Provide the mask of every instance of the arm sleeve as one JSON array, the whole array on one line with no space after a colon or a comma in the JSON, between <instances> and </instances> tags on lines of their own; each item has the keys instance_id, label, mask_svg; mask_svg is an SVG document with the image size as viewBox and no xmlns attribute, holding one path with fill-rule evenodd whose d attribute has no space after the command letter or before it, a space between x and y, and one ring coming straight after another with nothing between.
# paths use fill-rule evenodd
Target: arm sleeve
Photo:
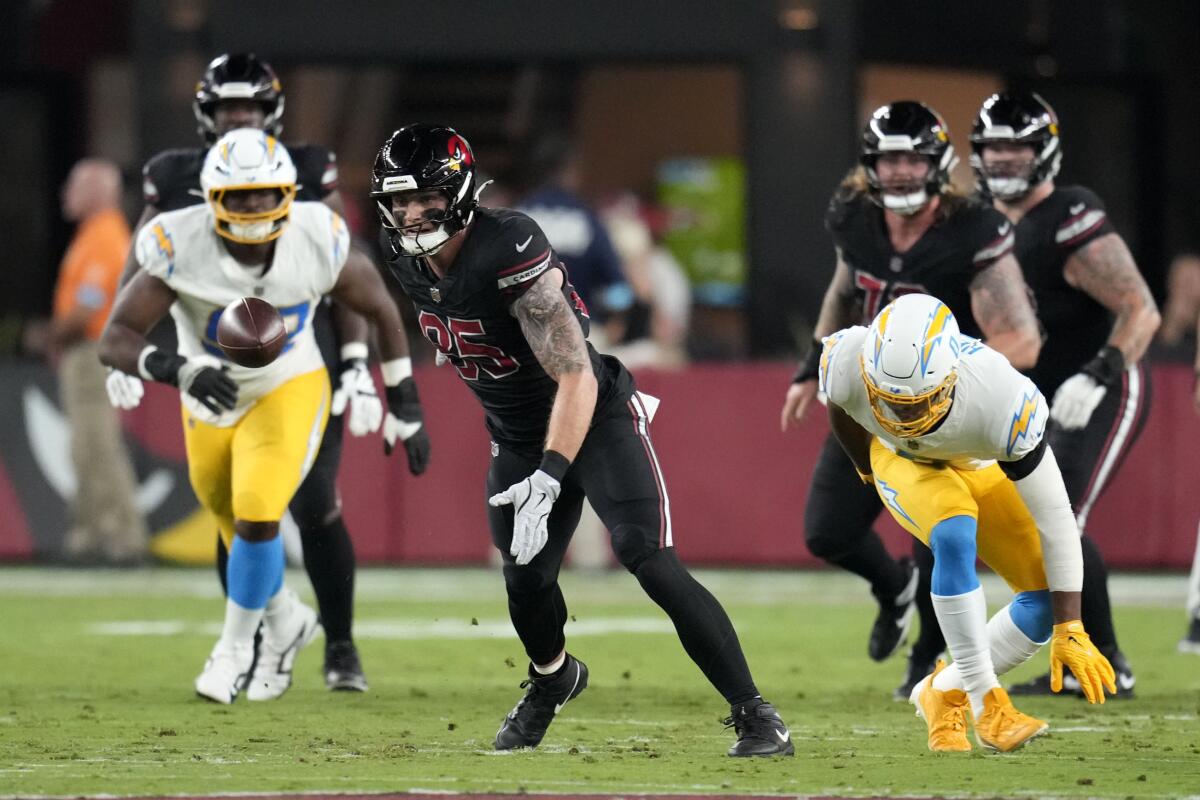
<instances>
[{"instance_id":1,"label":"arm sleeve","mask_svg":"<svg viewBox=\"0 0 1200 800\"><path fill-rule=\"evenodd\" d=\"M1015 231L1008 219L997 210L986 207L979 207L976 212L978 217L973 226L974 238L974 248L971 260L977 269L984 269L999 259L1013 251L1015 244Z\"/></svg>"},{"instance_id":2,"label":"arm sleeve","mask_svg":"<svg viewBox=\"0 0 1200 800\"><path fill-rule=\"evenodd\" d=\"M1069 255L1097 238L1116 231L1109 220L1105 207L1099 197L1089 190L1081 187L1073 187L1064 191L1067 200L1062 205L1062 217L1055 229L1054 239L1056 244L1065 255Z\"/></svg>"},{"instance_id":3,"label":"arm sleeve","mask_svg":"<svg viewBox=\"0 0 1200 800\"><path fill-rule=\"evenodd\" d=\"M1078 592L1083 588L1083 565L1079 531L1061 473L1051 448L1047 446L1039 463L1029 474L1013 483L1037 526L1042 548L1044 568L1050 591Z\"/></svg>"},{"instance_id":4,"label":"arm sleeve","mask_svg":"<svg viewBox=\"0 0 1200 800\"><path fill-rule=\"evenodd\" d=\"M561 263L539 225L526 215L518 214L504 226L495 243L497 269L495 274L498 290L506 306L510 306L530 288L544 272L553 268L561 268Z\"/></svg>"},{"instance_id":5,"label":"arm sleeve","mask_svg":"<svg viewBox=\"0 0 1200 800\"><path fill-rule=\"evenodd\" d=\"M140 267L149 274L171 285L171 280L175 273L176 260L175 240L172 232L161 215L150 220L138 233L135 243L135 257Z\"/></svg>"},{"instance_id":6,"label":"arm sleeve","mask_svg":"<svg viewBox=\"0 0 1200 800\"><path fill-rule=\"evenodd\" d=\"M329 292L336 283L350 253L351 236L347 225L342 217L324 205L317 205L318 209L322 210L325 219L320 223L325 232L322 243L325 268L319 271L315 288L318 293L323 295Z\"/></svg>"},{"instance_id":7,"label":"arm sleeve","mask_svg":"<svg viewBox=\"0 0 1200 800\"><path fill-rule=\"evenodd\" d=\"M818 386L832 404L844 408L850 401L857 382L861 384L862 379L859 373L857 356L867 332L865 328L857 326L830 335L822 340L823 344L818 371Z\"/></svg>"}]
</instances>

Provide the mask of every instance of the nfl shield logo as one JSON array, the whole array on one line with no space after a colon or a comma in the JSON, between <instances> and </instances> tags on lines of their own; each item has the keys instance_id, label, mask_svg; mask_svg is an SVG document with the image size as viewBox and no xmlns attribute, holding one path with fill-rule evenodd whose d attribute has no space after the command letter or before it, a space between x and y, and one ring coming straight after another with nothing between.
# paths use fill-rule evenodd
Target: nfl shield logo
<instances>
[{"instance_id":1,"label":"nfl shield logo","mask_svg":"<svg viewBox=\"0 0 1200 800\"><path fill-rule=\"evenodd\" d=\"M441 295L440 290L436 287L431 287L430 294L433 302L437 303L441 303Z\"/></svg>"}]
</instances>

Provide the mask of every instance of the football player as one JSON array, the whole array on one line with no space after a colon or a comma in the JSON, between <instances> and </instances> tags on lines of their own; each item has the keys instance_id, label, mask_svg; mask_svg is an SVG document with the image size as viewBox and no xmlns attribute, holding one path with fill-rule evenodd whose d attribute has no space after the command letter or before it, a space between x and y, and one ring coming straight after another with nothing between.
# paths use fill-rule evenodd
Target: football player
<instances>
[{"instance_id":1,"label":"football player","mask_svg":"<svg viewBox=\"0 0 1200 800\"><path fill-rule=\"evenodd\" d=\"M411 472L418 475L426 465L429 448L399 313L369 258L350 248L349 233L341 217L320 202L294 202L297 173L286 149L264 131L242 127L224 135L206 155L200 178L207 203L157 215L141 228L134 246L139 271L119 295L101 341L101 361L118 370L175 386L180 390L190 480L201 504L216 516L228 553L228 597L223 632L195 685L198 695L230 704L245 685L250 700L272 700L289 688L295 655L315 634L317 615L283 587L283 551L278 523L313 461L329 414L331 387L313 334L312 313L327 293L374 321L380 334L388 408L384 431L386 451L403 439ZM245 296L261 297L276 306L288 325L288 340L281 355L265 369L251 369L228 363L214 341L221 313L228 303ZM177 326L180 354L168 353L147 342L146 334L169 310ZM264 630L252 681L246 678L254 658L253 641L260 622Z\"/></svg>"},{"instance_id":2,"label":"football player","mask_svg":"<svg viewBox=\"0 0 1200 800\"><path fill-rule=\"evenodd\" d=\"M816 394L821 338L853 324L868 324L883 307L900 295L921 291L943 299L969 334L982 337L1018 367L1031 367L1037 358L1041 338L1013 250L1012 226L997 210L969 199L950 185L950 172L957 160L944 122L934 110L918 102L900 101L877 108L861 132L860 162L834 194L826 219L838 260L814 330L815 341L793 378L781 414L781 429L797 424ZM915 607L921 609L921 635L910 652L906 676L894 696L906 700L913 685L931 671L944 646L929 597L930 552L919 540L912 543L916 567L908 559L894 560L871 525L883 509L874 491L858 481L841 447L831 434L825 442L816 466L805 507L805 540L812 554L866 579L880 607L869 638L868 653L873 660L886 660L905 640Z\"/></svg>"},{"instance_id":3,"label":"football player","mask_svg":"<svg viewBox=\"0 0 1200 800\"><path fill-rule=\"evenodd\" d=\"M1014 223L1017 255L1032 292L1046 337L1038 363L1029 373L1044 396L1052 398L1048 439L1062 459L1061 470L1083 535L1084 571L1082 619L1097 645L1115 667L1121 697L1132 695L1135 679L1129 663L1118 647L1107 588L1107 569L1094 540L1086 535L1087 517L1141 431L1150 408L1150 377L1140 362L1161 321L1155 302L1123 239L1113 227L1098 196L1083 186L1056 187L1054 180L1062 159L1058 117L1039 95L1024 92L992 95L983 104L971 130L972 160L981 191ZM1049 694L1051 689L1048 674L1011 688L1012 694ZM1080 693L1073 677L1068 677L1068 688Z\"/></svg>"},{"instance_id":4,"label":"football player","mask_svg":"<svg viewBox=\"0 0 1200 800\"><path fill-rule=\"evenodd\" d=\"M827 398L830 427L864 483L871 486L897 523L933 550L932 601L954 664L939 661L933 674L916 684L909 698L927 723L929 748L936 751L969 751L966 723L971 716L979 746L1007 753L1047 729L1046 723L1017 711L996 677L1027 661L1049 639L1052 690L1061 690L1064 666L1071 668L1089 702L1100 703L1115 689L1113 668L1090 640L1079 617L1083 567L1078 530L1051 445L1044 435L1048 413L1046 402L1030 379L1017 372L1003 356L973 337L962 335L951 309L933 296L909 293L886 305L867 329L856 325L825 338L819 366L819 384ZM1011 586L1014 600L988 620L985 597L975 569L977 555Z\"/></svg>"},{"instance_id":5,"label":"football player","mask_svg":"<svg viewBox=\"0 0 1200 800\"><path fill-rule=\"evenodd\" d=\"M345 417L352 435L361 436L377 431L383 418L382 405L367 367L367 327L362 318L342 306L325 300L313 310L313 332L336 389L328 425L314 464L288 507L299 529L305 567L314 590L326 636L323 673L329 689L363 691L369 688L352 635L355 565L354 548L343 519L336 485ZM144 209L138 228L159 213L205 202L198 181L207 146L227 132L239 128L263 129L277 138L281 132L285 99L280 82L270 65L251 54L225 54L212 61L198 83L192 109L205 147L172 149L152 157L143 168ZM336 155L317 145L293 144L287 147L297 169L297 200L323 202L340 215L343 205L339 191ZM108 383L113 404L126 409L137 405L143 391L139 379L114 370ZM219 536L217 568L223 587L226 583L227 552ZM138 265L131 251L122 283L131 279Z\"/></svg>"},{"instance_id":6,"label":"football player","mask_svg":"<svg viewBox=\"0 0 1200 800\"><path fill-rule=\"evenodd\" d=\"M732 708L727 724L737 730L731 756L791 755L794 750L789 731L774 708L759 695L730 620L717 600L688 573L674 550L669 498L648 427L657 401L636 391L633 378L616 358L600 355L587 343L588 313L541 228L522 212L478 206L474 157L466 139L450 128L415 123L395 131L379 150L372 176L372 192L392 255L389 268L417 309L420 329L480 400L493 444L486 486L492 541L501 553L511 619L531 661L524 696L503 722L493 744L499 750L538 746L559 709L587 687L588 667L565 649L564 627L569 613L557 577L586 496L610 532L615 555L672 620L685 649Z\"/></svg>"}]
</instances>

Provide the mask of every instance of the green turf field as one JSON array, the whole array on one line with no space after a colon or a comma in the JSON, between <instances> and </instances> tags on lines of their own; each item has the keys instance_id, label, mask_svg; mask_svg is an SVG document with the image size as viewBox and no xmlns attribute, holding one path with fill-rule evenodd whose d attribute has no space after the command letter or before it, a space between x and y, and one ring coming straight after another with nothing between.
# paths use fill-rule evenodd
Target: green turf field
<instances>
[{"instance_id":1,"label":"green turf field","mask_svg":"<svg viewBox=\"0 0 1200 800\"><path fill-rule=\"evenodd\" d=\"M1070 698L1027 700L1019 707L1050 722L1052 732L1016 754L931 754L925 747L924 726L908 706L889 699L903 666L899 658L882 665L867 661L864 642L874 612L862 583L835 573L700 573L734 618L760 688L790 723L798 754L792 759L737 761L723 755L733 738L719 723L728 710L686 657L664 617L624 573L563 576L573 621L568 627L568 647L591 667L591 687L562 712L538 752L495 754L490 744L499 722L520 696L525 660L508 623L499 573L487 571L368 571L360 577L359 640L372 691L364 695L328 693L319 677L320 641L301 655L293 689L276 703L219 706L195 699L190 687L217 635L223 605L209 571L88 572L0 569L0 795L126 795L298 791L409 791L571 793L726 793L870 795L1175 797L1200 794L1200 657L1177 654L1174 646L1183 629L1182 578L1120 578L1115 585L1121 641L1138 672L1138 699L1092 707ZM288 581L308 596L304 575L292 572ZM993 610L1005 594L989 581ZM1028 664L1017 677L1035 674Z\"/></svg>"}]
</instances>

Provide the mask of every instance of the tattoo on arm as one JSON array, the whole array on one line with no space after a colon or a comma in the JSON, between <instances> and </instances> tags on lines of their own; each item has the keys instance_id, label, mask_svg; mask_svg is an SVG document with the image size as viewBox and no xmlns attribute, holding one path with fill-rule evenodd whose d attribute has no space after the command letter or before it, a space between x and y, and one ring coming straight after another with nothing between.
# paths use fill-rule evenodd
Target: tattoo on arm
<instances>
[{"instance_id":1,"label":"tattoo on arm","mask_svg":"<svg viewBox=\"0 0 1200 800\"><path fill-rule=\"evenodd\" d=\"M833 277L823 299L821 308L814 332L814 337L823 337L860 322L861 313L850 268L845 262L839 251Z\"/></svg>"},{"instance_id":2,"label":"tattoo on arm","mask_svg":"<svg viewBox=\"0 0 1200 800\"><path fill-rule=\"evenodd\" d=\"M1022 275L1020 266L1012 255L1005 255L976 274L970 285L972 311L986 339L1009 333L1023 332L1033 337L1038 337L1038 327L1029 292Z\"/></svg>"},{"instance_id":3,"label":"tattoo on arm","mask_svg":"<svg viewBox=\"0 0 1200 800\"><path fill-rule=\"evenodd\" d=\"M1109 343L1120 348L1129 364L1141 357L1158 327L1160 320L1156 304L1123 239L1114 232L1099 238L1079 249L1069 257L1064 268L1065 277L1069 283L1087 294L1116 315L1116 321Z\"/></svg>"},{"instance_id":4,"label":"tattoo on arm","mask_svg":"<svg viewBox=\"0 0 1200 800\"><path fill-rule=\"evenodd\" d=\"M513 304L513 312L536 358L548 374L556 380L562 375L590 369L590 359L582 330L560 287L554 285L549 272L544 275Z\"/></svg>"}]
</instances>

